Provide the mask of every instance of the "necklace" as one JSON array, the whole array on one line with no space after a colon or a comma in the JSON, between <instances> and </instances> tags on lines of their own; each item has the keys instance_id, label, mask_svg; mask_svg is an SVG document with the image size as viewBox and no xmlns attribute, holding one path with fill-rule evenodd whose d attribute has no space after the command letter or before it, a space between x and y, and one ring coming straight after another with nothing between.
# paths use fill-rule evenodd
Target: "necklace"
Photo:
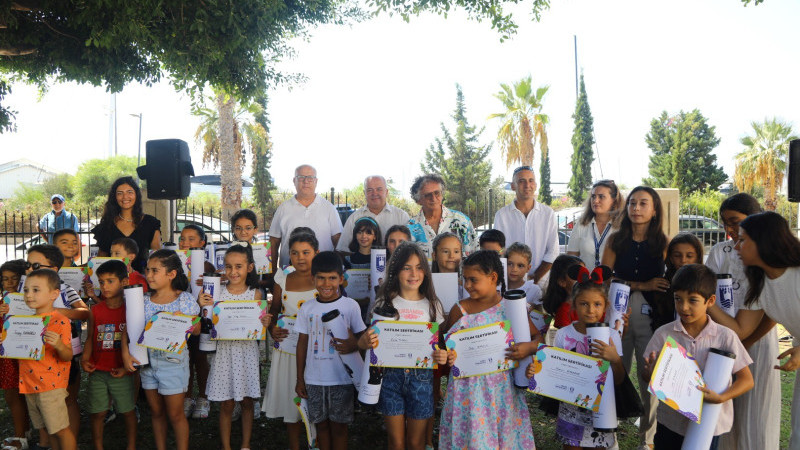
<instances>
[{"instance_id":1,"label":"necklace","mask_svg":"<svg viewBox=\"0 0 800 450\"><path fill-rule=\"evenodd\" d=\"M128 219L124 218L120 213L118 216L121 220L131 223L133 222L133 219Z\"/></svg>"}]
</instances>

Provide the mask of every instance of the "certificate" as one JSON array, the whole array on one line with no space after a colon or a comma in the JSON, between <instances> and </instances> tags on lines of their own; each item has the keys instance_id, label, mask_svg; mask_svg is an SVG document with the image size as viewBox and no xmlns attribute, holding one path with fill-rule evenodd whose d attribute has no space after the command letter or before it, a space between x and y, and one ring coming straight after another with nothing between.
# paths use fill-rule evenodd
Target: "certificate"
<instances>
[{"instance_id":1,"label":"certificate","mask_svg":"<svg viewBox=\"0 0 800 450\"><path fill-rule=\"evenodd\" d=\"M44 355L44 345L43 337L52 316L34 316L8 316L4 319L2 332L0 332L0 357L15 359L41 360Z\"/></svg>"},{"instance_id":2,"label":"certificate","mask_svg":"<svg viewBox=\"0 0 800 450\"><path fill-rule=\"evenodd\" d=\"M455 364L451 367L451 372L454 378L461 378L484 375L508 370L516 367L516 361L507 358L506 351L513 341L513 336L511 329L510 321L506 320L482 326L454 331L446 337L446 346L448 350L453 350L456 354Z\"/></svg>"},{"instance_id":3,"label":"certificate","mask_svg":"<svg viewBox=\"0 0 800 450\"><path fill-rule=\"evenodd\" d=\"M586 355L551 346L540 345L533 360L534 374L529 381L528 391L559 400L594 412L598 411L607 375L611 374L613 380L613 373L610 369L610 362Z\"/></svg>"},{"instance_id":4,"label":"certificate","mask_svg":"<svg viewBox=\"0 0 800 450\"><path fill-rule=\"evenodd\" d=\"M460 299L459 296L458 273L434 273L432 276L432 280L435 292L442 305L444 314L447 315Z\"/></svg>"},{"instance_id":5,"label":"certificate","mask_svg":"<svg viewBox=\"0 0 800 450\"><path fill-rule=\"evenodd\" d=\"M271 244L267 242L265 243L261 243L251 244L251 248L252 248L256 271L259 275L271 273Z\"/></svg>"},{"instance_id":6,"label":"certificate","mask_svg":"<svg viewBox=\"0 0 800 450\"><path fill-rule=\"evenodd\" d=\"M375 347L370 350L370 365L384 367L429 369L433 369L438 366L433 360L433 350L439 344L438 323L426 322L402 321L378 321L371 327L378 338L378 342Z\"/></svg>"},{"instance_id":7,"label":"certificate","mask_svg":"<svg viewBox=\"0 0 800 450\"><path fill-rule=\"evenodd\" d=\"M529 317L534 325L537 329L542 337L546 335L553 317L535 309L531 309L529 313Z\"/></svg>"},{"instance_id":8,"label":"certificate","mask_svg":"<svg viewBox=\"0 0 800 450\"><path fill-rule=\"evenodd\" d=\"M700 423L703 396L703 392L697 389L698 386L705 386L701 371L693 355L689 353L671 337L668 337L655 364L648 390L661 401L694 422Z\"/></svg>"},{"instance_id":9,"label":"certificate","mask_svg":"<svg viewBox=\"0 0 800 450\"><path fill-rule=\"evenodd\" d=\"M266 330L259 319L267 313L267 302L260 300L253 301L221 301L214 304L210 334L212 340L264 340L266 336Z\"/></svg>"},{"instance_id":10,"label":"certificate","mask_svg":"<svg viewBox=\"0 0 800 450\"><path fill-rule=\"evenodd\" d=\"M182 262L184 274L191 280L191 254L192 250L190 249L181 250L177 248L175 251ZM200 268L201 275L205 267Z\"/></svg>"},{"instance_id":11,"label":"certificate","mask_svg":"<svg viewBox=\"0 0 800 450\"><path fill-rule=\"evenodd\" d=\"M297 408L301 416L301 419L304 425L308 442L308 449L316 449L317 447L316 434L317 436L315 424L310 421L308 410L307 400L299 397L294 397L293 401Z\"/></svg>"},{"instance_id":12,"label":"certificate","mask_svg":"<svg viewBox=\"0 0 800 450\"><path fill-rule=\"evenodd\" d=\"M83 287L83 282L85 278L85 274L82 267L66 267L59 269L58 274L62 281L71 287L82 297L86 297Z\"/></svg>"},{"instance_id":13,"label":"certificate","mask_svg":"<svg viewBox=\"0 0 800 450\"><path fill-rule=\"evenodd\" d=\"M289 334L286 338L279 342L273 340L273 347L278 351L289 354L294 355L296 354L297 343L299 334L294 329L296 318L296 316L292 316L281 314L277 317L276 325L277 327L288 330Z\"/></svg>"},{"instance_id":14,"label":"certificate","mask_svg":"<svg viewBox=\"0 0 800 450\"><path fill-rule=\"evenodd\" d=\"M2 302L9 305L9 311L7 316L31 316L36 315L35 309L28 307L24 300L24 294L20 293L7 293Z\"/></svg>"},{"instance_id":15,"label":"certificate","mask_svg":"<svg viewBox=\"0 0 800 450\"><path fill-rule=\"evenodd\" d=\"M364 299L370 297L370 283L371 269L350 269L345 272L345 287L348 297L355 299Z\"/></svg>"},{"instance_id":16,"label":"certificate","mask_svg":"<svg viewBox=\"0 0 800 450\"><path fill-rule=\"evenodd\" d=\"M86 266L82 268L85 275L88 275L91 282L94 288L95 295L100 296L101 292L99 288L99 281L96 272L99 267L103 264L109 261L114 260L123 261L127 264L127 257L124 261L122 258L104 257L94 257L88 261Z\"/></svg>"},{"instance_id":17,"label":"certificate","mask_svg":"<svg viewBox=\"0 0 800 450\"><path fill-rule=\"evenodd\" d=\"M148 321L137 343L144 347L180 354L186 346L186 341L191 334L194 326L200 320L198 316L190 316L163 311L153 315Z\"/></svg>"}]
</instances>

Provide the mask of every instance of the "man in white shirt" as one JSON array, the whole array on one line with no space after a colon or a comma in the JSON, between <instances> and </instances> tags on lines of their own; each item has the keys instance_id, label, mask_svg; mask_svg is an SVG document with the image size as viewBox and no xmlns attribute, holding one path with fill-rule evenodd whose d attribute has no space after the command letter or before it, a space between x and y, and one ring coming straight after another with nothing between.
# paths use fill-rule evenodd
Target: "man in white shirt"
<instances>
[{"instance_id":1,"label":"man in white shirt","mask_svg":"<svg viewBox=\"0 0 800 450\"><path fill-rule=\"evenodd\" d=\"M342 235L336 247L336 251L348 252L351 241L355 222L362 217L371 217L378 223L381 232L384 236L379 236L376 242L377 246L383 246L384 242L385 234L389 228L395 225L406 225L409 219L408 213L387 203L388 191L385 177L378 175L370 175L364 181L364 191L367 204L354 212L345 223Z\"/></svg>"},{"instance_id":2,"label":"man in white shirt","mask_svg":"<svg viewBox=\"0 0 800 450\"><path fill-rule=\"evenodd\" d=\"M315 168L309 165L301 165L295 169L294 184L297 192L295 196L284 202L278 207L271 222L269 231L271 247L273 253L272 262L272 270L274 274L280 261L280 267L285 267L290 264L289 255L288 241L291 233L295 228L303 226L311 228L314 232L319 243L319 251L333 250L341 236L342 228L339 216L334 206L329 202L315 193L317 182L317 173ZM279 259L276 252L280 246ZM284 239L286 245L280 245Z\"/></svg>"},{"instance_id":3,"label":"man in white shirt","mask_svg":"<svg viewBox=\"0 0 800 450\"><path fill-rule=\"evenodd\" d=\"M515 169L513 173L511 188L516 194L514 202L502 208L496 213L494 221L494 228L503 232L509 245L515 242L521 242L527 244L532 250L531 271L528 275L528 279L532 279L536 283L545 278L559 252L557 224L555 212L548 206L535 201L537 185L533 168L529 166L522 166Z\"/></svg>"}]
</instances>

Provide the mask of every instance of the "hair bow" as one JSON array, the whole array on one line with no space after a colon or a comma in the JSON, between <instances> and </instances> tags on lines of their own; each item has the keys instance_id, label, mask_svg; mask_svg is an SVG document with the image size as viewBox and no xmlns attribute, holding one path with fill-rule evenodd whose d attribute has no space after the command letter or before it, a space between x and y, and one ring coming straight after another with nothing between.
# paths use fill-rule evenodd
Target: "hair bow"
<instances>
[{"instance_id":1,"label":"hair bow","mask_svg":"<svg viewBox=\"0 0 800 450\"><path fill-rule=\"evenodd\" d=\"M582 284L587 283L592 283L602 285L606 279L610 277L612 271L609 267L604 265L598 266L590 272L586 267L579 265L573 265L568 270L568 275L573 279L577 280L577 282Z\"/></svg>"}]
</instances>

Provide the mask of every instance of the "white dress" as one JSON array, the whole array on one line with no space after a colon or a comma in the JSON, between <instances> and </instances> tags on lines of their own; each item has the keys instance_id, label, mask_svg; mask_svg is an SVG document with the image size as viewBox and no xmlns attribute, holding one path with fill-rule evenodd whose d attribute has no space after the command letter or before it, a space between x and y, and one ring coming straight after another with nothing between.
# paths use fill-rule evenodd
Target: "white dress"
<instances>
[{"instance_id":1,"label":"white dress","mask_svg":"<svg viewBox=\"0 0 800 450\"><path fill-rule=\"evenodd\" d=\"M234 400L241 401L244 397L255 398L260 398L260 369L259 362L260 358L257 341L237 340L226 341L220 340L217 344L217 348L209 373L206 393L209 400L214 401ZM219 300L237 300L241 301L254 300L256 291L251 288L240 294L231 295L223 285Z\"/></svg>"},{"instance_id":2,"label":"white dress","mask_svg":"<svg viewBox=\"0 0 800 450\"><path fill-rule=\"evenodd\" d=\"M293 400L296 395L295 390L297 377L296 356L273 349L271 359L271 363L266 390L263 401L262 408L268 418L283 417L285 423L296 423L300 421L300 416ZM275 274L274 281L282 288L281 309L281 314L296 316L299 311L301 305L307 301L315 298L317 291L313 290L299 292L287 291L285 286L287 274L281 270Z\"/></svg>"},{"instance_id":3,"label":"white dress","mask_svg":"<svg viewBox=\"0 0 800 450\"><path fill-rule=\"evenodd\" d=\"M750 367L755 384L753 389L733 400L734 410L734 423L730 432L721 436L720 448L726 450L751 449L775 450L779 449L781 404L780 372L773 368L779 353L778 348L777 329L775 327L747 350L754 362ZM729 240L717 244L710 250L706 265L718 274L731 274L733 279L733 293L735 310L748 309L744 304L746 292L749 286L739 254L734 248L734 242Z\"/></svg>"}]
</instances>

